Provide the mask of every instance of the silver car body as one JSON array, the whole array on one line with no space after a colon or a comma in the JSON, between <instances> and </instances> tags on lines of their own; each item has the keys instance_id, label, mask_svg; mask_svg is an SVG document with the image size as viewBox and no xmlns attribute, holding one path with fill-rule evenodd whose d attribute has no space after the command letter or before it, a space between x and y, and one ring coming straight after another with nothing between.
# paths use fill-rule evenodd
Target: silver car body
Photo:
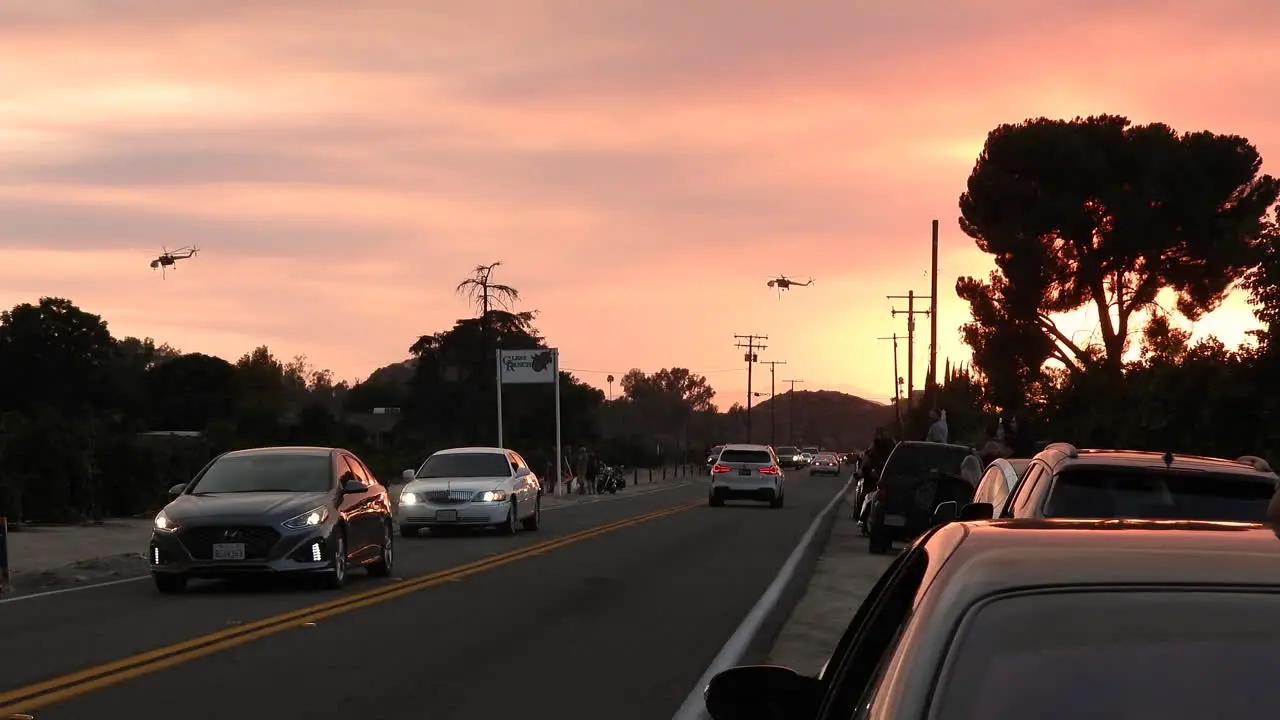
<instances>
[{"instance_id":1,"label":"silver car body","mask_svg":"<svg viewBox=\"0 0 1280 720\"><path fill-rule=\"evenodd\" d=\"M841 466L839 458L834 453L820 453L815 456L810 468L810 475L827 474L839 476L841 472Z\"/></svg>"},{"instance_id":2,"label":"silver car body","mask_svg":"<svg viewBox=\"0 0 1280 720\"><path fill-rule=\"evenodd\" d=\"M466 447L442 450L429 457L417 471L406 470L404 476L407 482L401 491L397 512L397 521L403 530L448 526L503 526L513 510L517 521L529 520L537 514L542 492L540 481L519 454L507 449L491 447ZM495 472L484 476L424 477L434 457L451 456L494 456L490 462L495 468Z\"/></svg>"}]
</instances>

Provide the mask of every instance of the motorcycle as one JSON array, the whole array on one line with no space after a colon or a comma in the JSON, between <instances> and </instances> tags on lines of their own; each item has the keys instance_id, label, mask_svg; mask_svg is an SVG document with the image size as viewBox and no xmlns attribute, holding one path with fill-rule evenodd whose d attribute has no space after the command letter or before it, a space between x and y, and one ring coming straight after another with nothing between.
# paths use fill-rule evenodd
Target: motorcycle
<instances>
[{"instance_id":1,"label":"motorcycle","mask_svg":"<svg viewBox=\"0 0 1280 720\"><path fill-rule=\"evenodd\" d=\"M606 466L601 466L599 473L596 479L596 493L602 493L607 492L611 494L616 494L621 488L625 486L625 481L617 468Z\"/></svg>"}]
</instances>

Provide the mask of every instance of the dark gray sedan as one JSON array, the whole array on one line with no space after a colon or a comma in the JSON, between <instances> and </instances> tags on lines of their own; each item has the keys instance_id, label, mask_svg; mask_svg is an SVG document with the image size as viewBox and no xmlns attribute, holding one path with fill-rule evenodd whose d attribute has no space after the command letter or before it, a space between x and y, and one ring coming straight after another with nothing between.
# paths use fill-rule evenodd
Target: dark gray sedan
<instances>
[{"instance_id":1,"label":"dark gray sedan","mask_svg":"<svg viewBox=\"0 0 1280 720\"><path fill-rule=\"evenodd\" d=\"M393 513L386 488L377 482L359 457L342 449L309 447L271 447L223 453L204 467L191 482L170 489L173 499L156 517L149 551L150 570L160 592L181 592L191 578L220 578L288 574L313 576L332 588L343 587L351 566L364 566L375 576L389 576L393 565Z\"/></svg>"}]
</instances>

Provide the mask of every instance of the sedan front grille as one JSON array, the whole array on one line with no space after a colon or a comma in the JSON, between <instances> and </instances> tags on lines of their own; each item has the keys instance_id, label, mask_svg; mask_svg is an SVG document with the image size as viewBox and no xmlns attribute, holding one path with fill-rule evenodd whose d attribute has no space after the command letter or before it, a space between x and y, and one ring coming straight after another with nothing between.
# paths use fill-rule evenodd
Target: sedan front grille
<instances>
[{"instance_id":1,"label":"sedan front grille","mask_svg":"<svg viewBox=\"0 0 1280 720\"><path fill-rule=\"evenodd\" d=\"M458 504L462 504L471 501L475 495L477 491L469 490L437 490L427 492L423 494L425 500L430 503L439 505Z\"/></svg>"},{"instance_id":2,"label":"sedan front grille","mask_svg":"<svg viewBox=\"0 0 1280 720\"><path fill-rule=\"evenodd\" d=\"M204 526L179 530L178 537L194 560L213 560L213 545L220 543L243 543L245 547L245 560L266 560L282 535L274 528L261 526Z\"/></svg>"}]
</instances>

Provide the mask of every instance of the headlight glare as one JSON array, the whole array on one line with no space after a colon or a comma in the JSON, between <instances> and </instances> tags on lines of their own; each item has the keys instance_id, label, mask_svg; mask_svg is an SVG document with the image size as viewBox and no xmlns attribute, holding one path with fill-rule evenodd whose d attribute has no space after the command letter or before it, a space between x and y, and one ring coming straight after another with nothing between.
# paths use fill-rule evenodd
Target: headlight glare
<instances>
[{"instance_id":1,"label":"headlight glare","mask_svg":"<svg viewBox=\"0 0 1280 720\"><path fill-rule=\"evenodd\" d=\"M172 522L162 510L154 519L154 529L161 531L170 532L176 529L176 524Z\"/></svg>"},{"instance_id":2,"label":"headlight glare","mask_svg":"<svg viewBox=\"0 0 1280 720\"><path fill-rule=\"evenodd\" d=\"M285 522L284 526L294 529L300 529L318 526L326 521L329 516L329 510L325 507L318 507L301 514Z\"/></svg>"},{"instance_id":3,"label":"headlight glare","mask_svg":"<svg viewBox=\"0 0 1280 720\"><path fill-rule=\"evenodd\" d=\"M476 501L481 502L503 502L507 500L507 495L504 491L497 490L493 491L486 491L479 493L476 497Z\"/></svg>"}]
</instances>

